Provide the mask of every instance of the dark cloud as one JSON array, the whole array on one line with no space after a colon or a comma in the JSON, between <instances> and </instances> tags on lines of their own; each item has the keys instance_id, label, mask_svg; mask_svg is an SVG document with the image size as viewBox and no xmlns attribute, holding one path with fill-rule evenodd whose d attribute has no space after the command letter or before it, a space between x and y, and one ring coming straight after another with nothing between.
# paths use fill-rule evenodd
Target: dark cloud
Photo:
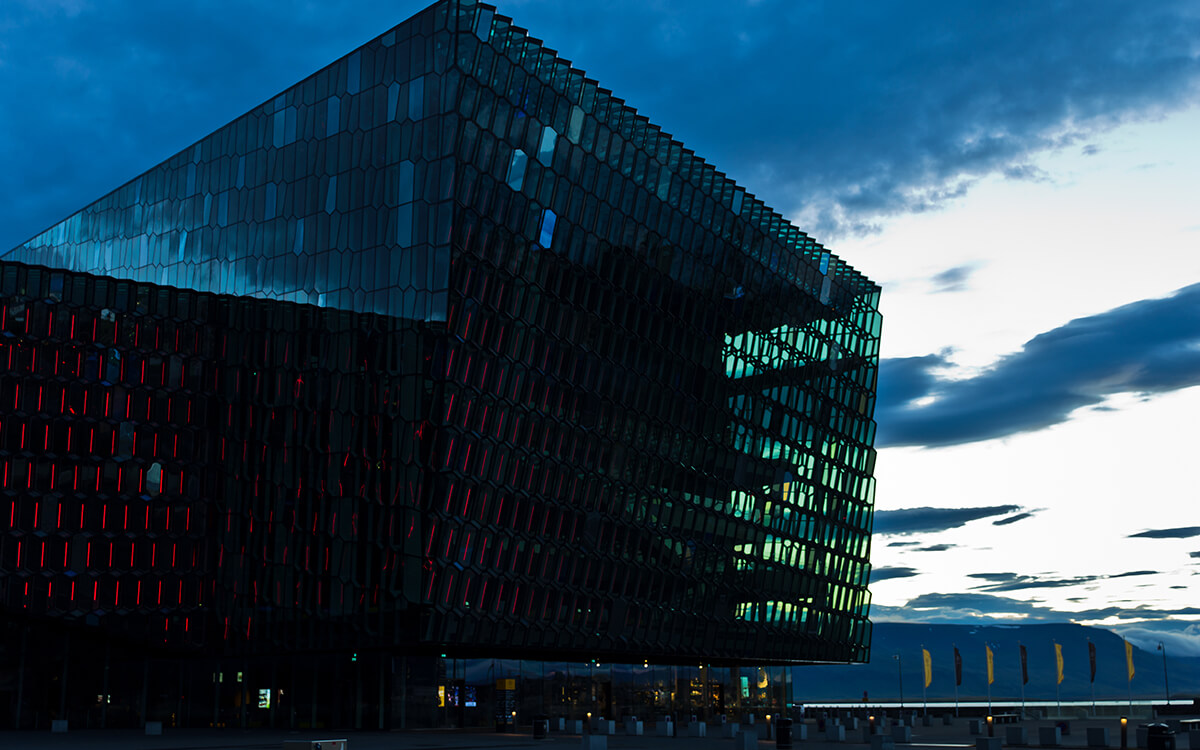
<instances>
[{"instance_id":1,"label":"dark cloud","mask_svg":"<svg viewBox=\"0 0 1200 750\"><path fill-rule=\"evenodd\" d=\"M1194 551L1189 553L1190 558L1200 558L1200 551ZM888 545L891 546L893 545Z\"/></svg>"},{"instance_id":2,"label":"dark cloud","mask_svg":"<svg viewBox=\"0 0 1200 750\"><path fill-rule=\"evenodd\" d=\"M1014 576L1011 580L1000 583L992 583L971 587L975 590L994 592L1013 591L1038 588L1057 588L1073 586L1091 582L1098 580L1102 576L1085 576L1062 579L1051 579L1032 576Z\"/></svg>"},{"instance_id":3,"label":"dark cloud","mask_svg":"<svg viewBox=\"0 0 1200 750\"><path fill-rule=\"evenodd\" d=\"M1001 358L990 368L971 378L954 379L944 374L950 362L948 353L881 361L879 377L878 446L944 446L981 441L1041 429L1065 421L1075 409L1098 405L1108 396L1121 393L1156 394L1200 384L1200 283L1179 290L1169 297L1143 300L1071 322L1030 339L1020 351Z\"/></svg>"},{"instance_id":4,"label":"dark cloud","mask_svg":"<svg viewBox=\"0 0 1200 750\"><path fill-rule=\"evenodd\" d=\"M1013 580L1018 576L1014 573L1007 572L1005 573L978 573L968 574L968 577L973 578L977 578L990 581L1009 581Z\"/></svg>"},{"instance_id":5,"label":"dark cloud","mask_svg":"<svg viewBox=\"0 0 1200 750\"><path fill-rule=\"evenodd\" d=\"M935 292L957 292L966 290L966 283L971 274L978 268L975 264L966 264L950 268L935 275L931 279Z\"/></svg>"},{"instance_id":6,"label":"dark cloud","mask_svg":"<svg viewBox=\"0 0 1200 750\"><path fill-rule=\"evenodd\" d=\"M1010 513L1020 508L1014 505L1004 505L972 508L935 508L925 507L906 509L876 511L874 515L874 533L879 534L907 534L938 531L959 527L973 520Z\"/></svg>"},{"instance_id":7,"label":"dark cloud","mask_svg":"<svg viewBox=\"0 0 1200 750\"><path fill-rule=\"evenodd\" d=\"M1096 144L1086 144L1081 150L1081 154L1085 156L1091 156L1095 155L1101 151L1101 148Z\"/></svg>"},{"instance_id":8,"label":"dark cloud","mask_svg":"<svg viewBox=\"0 0 1200 750\"><path fill-rule=\"evenodd\" d=\"M886 580L898 578L912 577L919 574L915 568L895 566L897 567L883 567L875 568L871 571L870 582L875 583Z\"/></svg>"},{"instance_id":9,"label":"dark cloud","mask_svg":"<svg viewBox=\"0 0 1200 750\"><path fill-rule=\"evenodd\" d=\"M1200 526L1192 526L1190 527L1180 527L1161 529L1153 529L1134 534L1128 535L1128 538L1150 538L1154 539L1175 538L1188 538L1200 536Z\"/></svg>"},{"instance_id":10,"label":"dark cloud","mask_svg":"<svg viewBox=\"0 0 1200 750\"><path fill-rule=\"evenodd\" d=\"M914 551L929 552L940 552L949 550L957 547L959 545L945 543L941 543L918 548Z\"/></svg>"},{"instance_id":11,"label":"dark cloud","mask_svg":"<svg viewBox=\"0 0 1200 750\"><path fill-rule=\"evenodd\" d=\"M896 547L917 546L922 543L915 541L896 541L888 544L887 547ZM1197 555L1200 555L1198 552Z\"/></svg>"},{"instance_id":12,"label":"dark cloud","mask_svg":"<svg viewBox=\"0 0 1200 750\"><path fill-rule=\"evenodd\" d=\"M1033 516L1033 512L1024 512L1006 518L993 521L993 525L999 526L1008 525Z\"/></svg>"},{"instance_id":13,"label":"dark cloud","mask_svg":"<svg viewBox=\"0 0 1200 750\"><path fill-rule=\"evenodd\" d=\"M951 622L976 623L988 622L994 618L1016 618L1024 620L1051 621L1064 621L1067 616L1033 602L982 593L927 593L911 599L901 607L872 606L872 618L879 621Z\"/></svg>"},{"instance_id":14,"label":"dark cloud","mask_svg":"<svg viewBox=\"0 0 1200 750\"><path fill-rule=\"evenodd\" d=\"M1021 575L1013 573L989 573L969 574L968 577L982 579L989 583L971 587L973 591L1002 592L1041 588L1062 588L1086 584L1101 580L1158 574L1158 571L1138 570L1112 575L1092 575L1058 579Z\"/></svg>"},{"instance_id":15,"label":"dark cloud","mask_svg":"<svg viewBox=\"0 0 1200 750\"><path fill-rule=\"evenodd\" d=\"M753 3L617 0L605 3L509 0L501 9L772 205L824 241L839 233L871 231L889 216L937 209L992 173L1036 179L1029 160L1039 152L1080 144L1121 122L1154 117L1195 103L1200 62L1194 53L1200 18L1187 0L1144 3L1125 0L1091 5L1084 14L1071 3L962 3L946 0L861 7L852 3L769 0ZM297 3L250 0L219 8L200 0L159 3L142 0L10 0L0 6L0 103L0 164L0 245L9 248L407 17L429 0L337 0ZM819 51L796 63L798 49Z\"/></svg>"},{"instance_id":16,"label":"dark cloud","mask_svg":"<svg viewBox=\"0 0 1200 750\"><path fill-rule=\"evenodd\" d=\"M873 605L871 609L872 619L878 621L895 621L988 624L995 624L995 619L1011 619L1026 622L1061 622L1068 621L1085 622L1111 618L1130 624L1116 629L1122 633L1131 628L1148 627L1170 629L1175 625L1189 625L1177 619L1200 614L1200 608L1188 607L1173 610L1146 606L1112 606L1066 612L1061 612L1033 601L986 593L965 592L961 593L929 593L918 596L897 607Z\"/></svg>"}]
</instances>

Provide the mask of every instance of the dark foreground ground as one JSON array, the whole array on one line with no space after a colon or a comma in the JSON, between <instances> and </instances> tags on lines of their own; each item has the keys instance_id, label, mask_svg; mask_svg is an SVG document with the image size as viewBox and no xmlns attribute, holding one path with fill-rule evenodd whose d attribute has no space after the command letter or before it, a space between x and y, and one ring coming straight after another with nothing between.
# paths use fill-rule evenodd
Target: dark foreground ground
<instances>
[{"instance_id":1,"label":"dark foreground ground","mask_svg":"<svg viewBox=\"0 0 1200 750\"><path fill-rule=\"evenodd\" d=\"M546 750L574 750L583 744L578 735L552 733L546 740L534 740L529 733L505 734L466 730L439 730L396 732L334 732L320 733L261 730L165 730L161 736L147 736L135 730L74 731L63 734L40 732L0 732L0 750L68 750L94 748L102 750L280 750L285 740L348 738L347 750L455 750L539 748ZM626 736L618 726L618 734L607 738L610 750L734 750L741 742L710 736L705 738L642 736ZM897 743L896 750L975 748L977 737L970 733L967 719L957 719L953 725L914 726L911 744ZM793 750L867 750L861 730L846 729L846 742L831 742L817 735L815 723L808 723L808 739L794 741ZM1119 722L1109 719L1071 721L1070 735L1062 738L1061 748L1087 748L1087 727L1108 727L1110 748L1120 748ZM1016 726L1026 727L1031 747L1038 747L1038 727L1053 726L1053 721L1026 721ZM1187 732L1175 734L1175 750L1200 750L1200 743L1189 747ZM759 750L773 750L777 742L763 738L766 729L759 725ZM1131 721L1128 730L1129 748L1136 747L1136 723ZM995 726L995 736L1003 740L1007 735L1007 726Z\"/></svg>"}]
</instances>

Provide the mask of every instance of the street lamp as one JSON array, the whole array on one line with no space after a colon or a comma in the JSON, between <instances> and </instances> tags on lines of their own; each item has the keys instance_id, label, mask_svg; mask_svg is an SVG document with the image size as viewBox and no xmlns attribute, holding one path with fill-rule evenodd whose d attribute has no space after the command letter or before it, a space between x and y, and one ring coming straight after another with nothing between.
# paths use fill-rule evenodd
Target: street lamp
<instances>
[{"instance_id":1,"label":"street lamp","mask_svg":"<svg viewBox=\"0 0 1200 750\"><path fill-rule=\"evenodd\" d=\"M898 652L892 656L898 662L898 679L900 695L900 707L902 711L904 707L903 681L902 672L902 655Z\"/></svg>"},{"instance_id":2,"label":"street lamp","mask_svg":"<svg viewBox=\"0 0 1200 750\"><path fill-rule=\"evenodd\" d=\"M1161 650L1163 654L1164 676L1164 685L1166 696L1166 702L1169 706L1169 684L1167 668L1167 662L1166 651L1164 643L1160 641L1157 645L1157 650Z\"/></svg>"}]
</instances>

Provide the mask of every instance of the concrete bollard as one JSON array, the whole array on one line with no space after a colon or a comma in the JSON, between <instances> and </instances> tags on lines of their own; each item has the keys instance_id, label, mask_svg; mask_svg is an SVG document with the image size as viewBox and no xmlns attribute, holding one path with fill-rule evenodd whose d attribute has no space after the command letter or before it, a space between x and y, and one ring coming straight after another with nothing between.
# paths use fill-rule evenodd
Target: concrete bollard
<instances>
[{"instance_id":1,"label":"concrete bollard","mask_svg":"<svg viewBox=\"0 0 1200 750\"><path fill-rule=\"evenodd\" d=\"M581 736L581 746L582 750L607 750L608 746L608 737L604 735L590 734Z\"/></svg>"},{"instance_id":2,"label":"concrete bollard","mask_svg":"<svg viewBox=\"0 0 1200 750\"><path fill-rule=\"evenodd\" d=\"M1109 730L1105 727L1088 727L1086 731L1087 746L1091 748L1107 748L1109 744ZM1188 746L1200 749L1200 745L1190 745Z\"/></svg>"},{"instance_id":3,"label":"concrete bollard","mask_svg":"<svg viewBox=\"0 0 1200 750\"><path fill-rule=\"evenodd\" d=\"M870 735L870 740L871 750L895 750L895 744L893 740L890 736L880 734Z\"/></svg>"},{"instance_id":4,"label":"concrete bollard","mask_svg":"<svg viewBox=\"0 0 1200 750\"><path fill-rule=\"evenodd\" d=\"M747 727L735 737L735 750L757 750L758 738L757 731L753 728Z\"/></svg>"},{"instance_id":5,"label":"concrete bollard","mask_svg":"<svg viewBox=\"0 0 1200 750\"><path fill-rule=\"evenodd\" d=\"M1038 727L1038 734L1039 744L1044 747L1056 747L1060 746L1062 737L1060 727L1056 726L1046 727L1048 726Z\"/></svg>"},{"instance_id":6,"label":"concrete bollard","mask_svg":"<svg viewBox=\"0 0 1200 750\"><path fill-rule=\"evenodd\" d=\"M1005 743L1011 746L1023 746L1028 745L1028 735L1026 727L1021 726L1007 726L1006 731Z\"/></svg>"}]
</instances>

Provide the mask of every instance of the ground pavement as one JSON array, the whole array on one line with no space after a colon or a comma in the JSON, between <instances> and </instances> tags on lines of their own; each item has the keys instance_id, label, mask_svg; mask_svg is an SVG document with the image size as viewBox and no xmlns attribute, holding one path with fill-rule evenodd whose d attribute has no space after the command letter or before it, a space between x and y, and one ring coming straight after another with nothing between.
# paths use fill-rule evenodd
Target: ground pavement
<instances>
[{"instance_id":1,"label":"ground pavement","mask_svg":"<svg viewBox=\"0 0 1200 750\"><path fill-rule=\"evenodd\" d=\"M348 738L347 750L521 750L528 747L543 750L575 750L583 745L579 735L553 733L545 740L534 740L529 733L503 734L473 730L439 730L392 732L294 732L278 730L246 730L164 729L162 736L148 736L137 730L87 730L56 734L46 731L0 732L0 750L235 750L281 750L285 740ZM705 738L641 736L625 736L618 728L618 734L608 738L609 750L735 750L741 743L711 736ZM970 735L968 720L958 719L949 727L936 720L931 727L913 726L912 743L896 744L896 750L950 750L975 747L976 736ZM866 750L861 730L846 729L846 742L830 742L822 738L810 720L807 739L794 741L794 750ZM1069 735L1062 738L1062 748L1086 748L1086 727L1109 727L1110 748L1119 748L1119 724L1115 719L1072 720ZM1038 747L1038 727L1055 725L1053 721L1027 721L1018 725L1026 728L1033 748ZM1200 750L1189 747L1187 734L1176 734L1176 750ZM1128 732L1129 748L1135 748L1136 724L1131 721ZM759 739L758 750L774 750L775 740ZM995 726L995 737L1006 737L1006 726ZM760 737L765 733L763 725L758 726Z\"/></svg>"}]
</instances>

